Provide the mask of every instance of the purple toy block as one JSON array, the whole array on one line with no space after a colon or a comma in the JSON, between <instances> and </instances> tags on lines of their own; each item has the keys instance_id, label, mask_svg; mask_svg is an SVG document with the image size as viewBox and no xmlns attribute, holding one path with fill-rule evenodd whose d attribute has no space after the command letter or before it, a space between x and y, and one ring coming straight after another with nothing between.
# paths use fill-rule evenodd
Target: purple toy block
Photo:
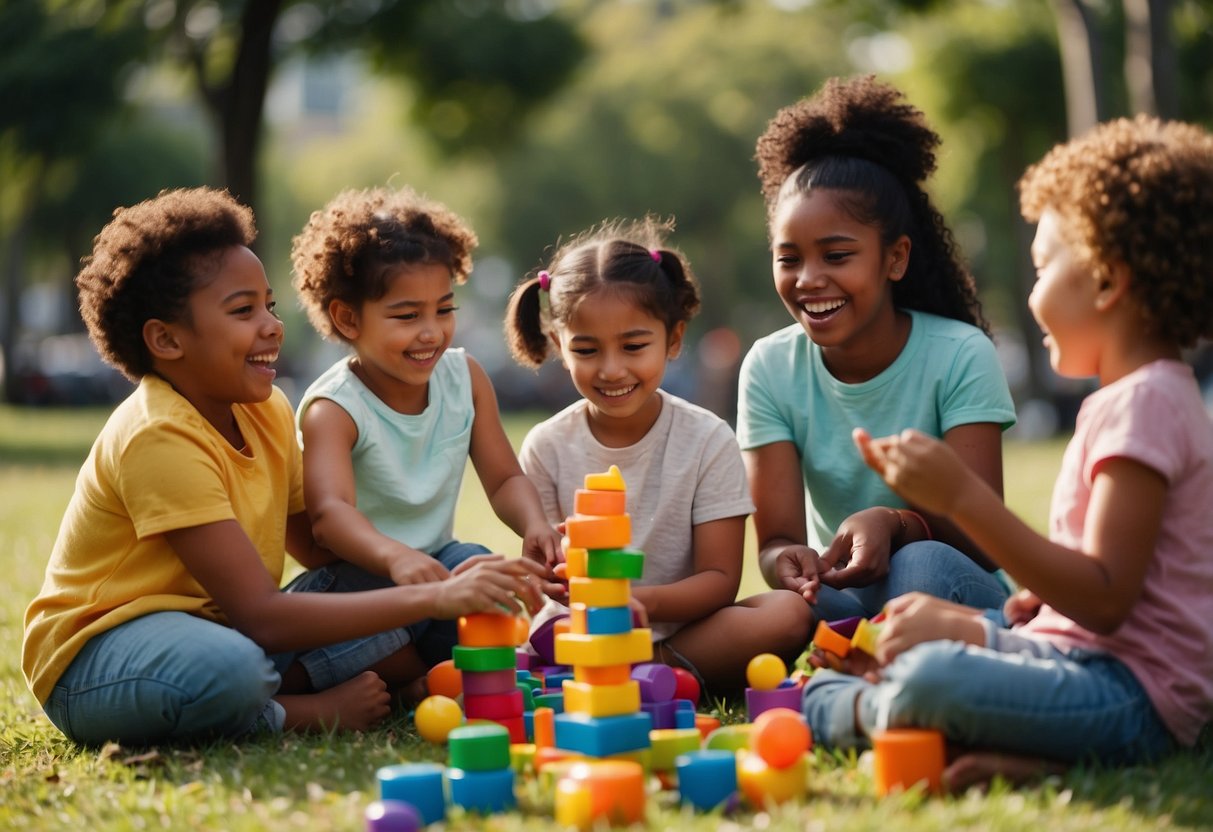
<instances>
[{"instance_id":1,"label":"purple toy block","mask_svg":"<svg viewBox=\"0 0 1213 832\"><path fill-rule=\"evenodd\" d=\"M767 690L763 690L747 687L745 691L748 721L753 722L759 714L770 709L782 707L800 712L803 690L799 687L778 688Z\"/></svg>"},{"instance_id":2,"label":"purple toy block","mask_svg":"<svg viewBox=\"0 0 1213 832\"><path fill-rule=\"evenodd\" d=\"M642 702L648 703L665 702L673 700L677 684L677 679L672 669L667 665L656 663L641 663L631 669L631 678L639 684Z\"/></svg>"},{"instance_id":3,"label":"purple toy block","mask_svg":"<svg viewBox=\"0 0 1213 832\"><path fill-rule=\"evenodd\" d=\"M555 665L555 628L558 621L569 618L569 615L557 615L543 622L530 636L530 644L545 665Z\"/></svg>"},{"instance_id":4,"label":"purple toy block","mask_svg":"<svg viewBox=\"0 0 1213 832\"><path fill-rule=\"evenodd\" d=\"M671 700L641 703L641 710L647 713L652 717L653 729L668 729L676 727L678 709L677 700Z\"/></svg>"},{"instance_id":5,"label":"purple toy block","mask_svg":"<svg viewBox=\"0 0 1213 832\"><path fill-rule=\"evenodd\" d=\"M827 622L828 627L838 634L848 639L853 636L862 618L858 616L854 616Z\"/></svg>"},{"instance_id":6,"label":"purple toy block","mask_svg":"<svg viewBox=\"0 0 1213 832\"><path fill-rule=\"evenodd\" d=\"M524 648L516 648L515 652L516 660L516 668L520 670L529 670L535 658Z\"/></svg>"}]
</instances>

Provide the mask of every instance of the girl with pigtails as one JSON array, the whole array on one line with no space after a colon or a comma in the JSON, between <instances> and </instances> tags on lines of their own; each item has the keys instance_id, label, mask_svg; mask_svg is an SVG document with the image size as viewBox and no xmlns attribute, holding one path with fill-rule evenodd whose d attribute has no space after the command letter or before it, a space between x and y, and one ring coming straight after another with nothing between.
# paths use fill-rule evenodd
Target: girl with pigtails
<instances>
[{"instance_id":1,"label":"girl with pigtails","mask_svg":"<svg viewBox=\"0 0 1213 832\"><path fill-rule=\"evenodd\" d=\"M897 90L868 76L851 80L831 79L815 95L778 111L757 143L759 175L767 204L774 288L795 323L757 341L744 360L740 379L738 437L752 490L761 569L769 585L801 593L819 620L876 615L889 599L913 589L976 607L1000 609L1008 591L991 561L949 521L898 497L863 461L847 439L855 427L882 436L910 427L945 441L983 482L1002 494L1001 432L1014 423L1013 404L976 296L974 281L961 263L951 234L922 185L935 168L939 137Z\"/></svg>"},{"instance_id":2,"label":"girl with pigtails","mask_svg":"<svg viewBox=\"0 0 1213 832\"><path fill-rule=\"evenodd\" d=\"M680 355L687 324L700 307L696 280L682 254L664 243L672 225L651 219L608 223L583 233L558 249L547 268L518 285L511 298L505 324L510 348L518 363L535 368L554 355L562 362L582 398L528 432L519 460L538 489L549 521L557 524L573 513L573 499L586 474L618 465L627 483L633 545L646 553L643 578L633 583L634 599L643 607L653 631L655 660L690 670L712 693L735 691L744 684L746 665L755 654L769 652L794 660L807 640L811 614L799 596L781 588L736 602L742 570L745 520L753 507L739 450L730 427L718 416L660 389L668 361Z\"/></svg>"}]
</instances>

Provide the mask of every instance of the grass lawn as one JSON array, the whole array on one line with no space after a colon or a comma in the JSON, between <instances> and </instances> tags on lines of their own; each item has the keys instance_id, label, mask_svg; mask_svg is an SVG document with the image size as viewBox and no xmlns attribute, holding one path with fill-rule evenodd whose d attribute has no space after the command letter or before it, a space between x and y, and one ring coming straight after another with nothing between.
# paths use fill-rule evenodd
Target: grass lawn
<instances>
[{"instance_id":1,"label":"grass lawn","mask_svg":"<svg viewBox=\"0 0 1213 832\"><path fill-rule=\"evenodd\" d=\"M375 769L406 760L444 760L443 749L419 741L404 715L365 735L288 736L189 748L79 750L67 743L43 716L25 686L19 667L22 612L37 588L79 465L106 413L28 411L0 408L0 571L8 576L0 590L0 829L208 829L212 830L363 829L363 807L376 796ZM865 760L816 753L805 800L767 812L697 816L679 811L672 793L656 794L650 802L649 826L662 829L885 830L981 829L1129 830L1213 827L1213 750L1207 742L1202 751L1182 754L1156 767L1119 770L1078 769L1029 789L1011 790L998 784L989 793L930 799L913 794L881 800L873 797ZM1007 501L1038 528L1044 528L1049 490L1060 459L1061 442L1006 445ZM527 781L521 791L519 812L482 819L451 812L448 828L535 830L552 828L552 794ZM516 552L517 539L494 519L473 476L457 520L457 534L507 552ZM747 568L742 591L746 595L763 588L756 570ZM513 416L507 426L517 442L533 419ZM736 704L724 703L730 717L737 717Z\"/></svg>"}]
</instances>

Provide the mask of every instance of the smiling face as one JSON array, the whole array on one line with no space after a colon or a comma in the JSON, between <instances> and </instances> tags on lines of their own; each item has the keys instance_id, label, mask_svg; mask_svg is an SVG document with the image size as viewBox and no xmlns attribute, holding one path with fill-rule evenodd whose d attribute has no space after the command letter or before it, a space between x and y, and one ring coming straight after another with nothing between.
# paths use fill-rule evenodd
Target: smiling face
<instances>
[{"instance_id":1,"label":"smiling face","mask_svg":"<svg viewBox=\"0 0 1213 832\"><path fill-rule=\"evenodd\" d=\"M588 402L591 431L605 444L620 446L634 443L651 428L660 412L660 400L655 394L663 379L668 359L676 357L680 352L685 323L678 322L671 333L662 320L654 317L622 292L601 290L581 299L576 309L554 336L562 359L577 390Z\"/></svg>"},{"instance_id":2,"label":"smiling face","mask_svg":"<svg viewBox=\"0 0 1213 832\"><path fill-rule=\"evenodd\" d=\"M1098 282L1090 268L1082 262L1064 234L1061 217L1050 208L1041 213L1031 252L1037 276L1027 303L1044 335L1043 343L1049 352L1051 367L1062 376L1085 377L1098 374L1100 360L1097 309Z\"/></svg>"},{"instance_id":3,"label":"smiling face","mask_svg":"<svg viewBox=\"0 0 1213 832\"><path fill-rule=\"evenodd\" d=\"M383 401L402 413L421 413L428 400L428 382L441 356L451 344L455 330L455 306L451 270L442 264L411 264L398 267L387 283L383 297L362 304L357 311L341 301L333 301L330 311L334 325L358 353L353 365L354 372Z\"/></svg>"},{"instance_id":4,"label":"smiling face","mask_svg":"<svg viewBox=\"0 0 1213 832\"><path fill-rule=\"evenodd\" d=\"M260 260L247 247L237 246L222 252L214 273L202 281L189 297L187 315L180 321L159 324L161 341L153 348L157 370L222 433L231 429L231 404L260 402L269 398L276 373L272 365L277 360L284 334L283 325L275 313L273 295Z\"/></svg>"},{"instance_id":5,"label":"smiling face","mask_svg":"<svg viewBox=\"0 0 1213 832\"><path fill-rule=\"evenodd\" d=\"M838 192L814 189L806 194L791 193L780 202L773 216L770 227L775 288L788 311L820 348L832 373L845 380L863 380L849 376L874 374L892 362L904 344L904 337L896 337L901 328L892 299L891 282L903 277L911 244L904 235L890 246L883 246L879 228L860 222L840 205Z\"/></svg>"}]
</instances>

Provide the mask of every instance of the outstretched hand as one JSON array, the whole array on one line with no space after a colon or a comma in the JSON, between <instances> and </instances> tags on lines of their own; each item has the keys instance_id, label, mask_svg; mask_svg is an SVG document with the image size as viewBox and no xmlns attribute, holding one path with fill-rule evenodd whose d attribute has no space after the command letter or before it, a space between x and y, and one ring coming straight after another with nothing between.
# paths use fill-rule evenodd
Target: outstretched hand
<instances>
[{"instance_id":1,"label":"outstretched hand","mask_svg":"<svg viewBox=\"0 0 1213 832\"><path fill-rule=\"evenodd\" d=\"M525 558L508 558L498 554L473 556L457 566L449 579L435 583L435 618L448 619L475 612L493 612L513 607L521 601L532 614L543 605L542 582L545 576L545 567Z\"/></svg>"},{"instance_id":2,"label":"outstretched hand","mask_svg":"<svg viewBox=\"0 0 1213 832\"><path fill-rule=\"evenodd\" d=\"M907 429L896 435L874 439L865 429L855 428L852 437L865 463L880 475L890 488L908 502L932 513L945 516L950 515L957 502L965 492L974 476L971 471L948 445L917 430Z\"/></svg>"}]
</instances>

